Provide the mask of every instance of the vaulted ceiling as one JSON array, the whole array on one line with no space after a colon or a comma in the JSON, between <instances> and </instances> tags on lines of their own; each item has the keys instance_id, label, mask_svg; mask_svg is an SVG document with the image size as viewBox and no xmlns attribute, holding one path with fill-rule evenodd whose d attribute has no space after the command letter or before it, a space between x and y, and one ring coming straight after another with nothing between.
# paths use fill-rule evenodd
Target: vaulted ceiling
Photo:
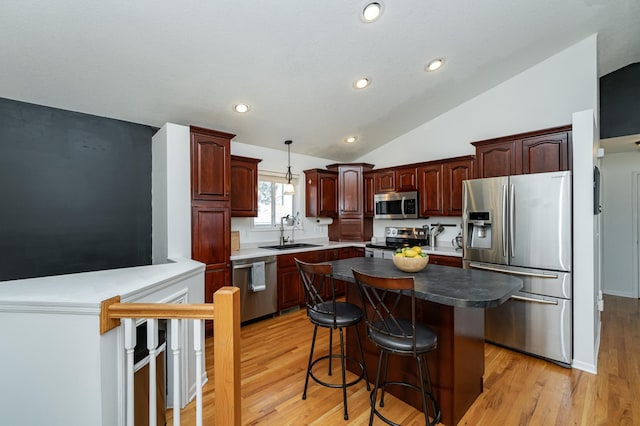
<instances>
[{"instance_id":1,"label":"vaulted ceiling","mask_svg":"<svg viewBox=\"0 0 640 426\"><path fill-rule=\"evenodd\" d=\"M203 126L237 134L236 141L285 150L284 139L295 140L291 151L338 161L350 161L433 118L594 33L598 33L598 74L603 75L640 60L640 0L526 0L507 2L500 0L472 1L381 0L383 13L377 21L365 24L359 15L368 2L340 0L180 1L121 0L109 1L58 0L49 2L30 0L0 2L0 97L8 98L156 126L169 122ZM445 65L436 72L425 73L425 65L433 58L445 58ZM356 91L352 82L364 76L372 80L368 88ZM243 115L231 110L238 103L248 103L251 109ZM359 139L348 145L343 139L352 135Z\"/></svg>"}]
</instances>

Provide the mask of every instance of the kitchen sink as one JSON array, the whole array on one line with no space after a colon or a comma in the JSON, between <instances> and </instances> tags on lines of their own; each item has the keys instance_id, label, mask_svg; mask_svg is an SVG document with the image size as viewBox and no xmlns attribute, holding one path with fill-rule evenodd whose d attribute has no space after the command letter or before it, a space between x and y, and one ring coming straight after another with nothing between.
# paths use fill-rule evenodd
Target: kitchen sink
<instances>
[{"instance_id":1,"label":"kitchen sink","mask_svg":"<svg viewBox=\"0 0 640 426\"><path fill-rule=\"evenodd\" d=\"M259 248L269 249L280 250L288 249L301 248L314 247L318 247L322 246L317 244L301 243L292 243L290 244L276 245L264 246L260 246Z\"/></svg>"}]
</instances>

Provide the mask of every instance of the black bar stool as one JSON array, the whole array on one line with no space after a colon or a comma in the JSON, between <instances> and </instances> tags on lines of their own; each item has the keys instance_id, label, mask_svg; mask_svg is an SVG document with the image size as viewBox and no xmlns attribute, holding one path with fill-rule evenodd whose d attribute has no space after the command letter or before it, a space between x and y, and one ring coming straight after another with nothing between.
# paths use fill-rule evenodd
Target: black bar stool
<instances>
[{"instance_id":1,"label":"black bar stool","mask_svg":"<svg viewBox=\"0 0 640 426\"><path fill-rule=\"evenodd\" d=\"M305 300L308 318L314 326L314 331L309 356L307 371L302 399L305 400L310 376L318 383L324 386L343 389L344 419L348 421L347 398L347 387L354 385L364 378L366 382L367 390L370 390L360 338L357 328L358 323L362 321L363 315L362 310L354 304L335 300L335 290L332 275L332 266L328 264L310 264L295 259L305 293ZM341 383L330 383L317 378L312 371L315 364L323 360L328 359L329 368L328 375L332 375L332 358L340 358L342 378ZM343 328L353 326L356 330L357 342L360 353L361 361L346 357L344 351L344 343ZM330 328L329 354L317 358L313 361L313 356L318 327ZM346 382L346 359L350 359L360 367L362 373L350 382ZM338 329L340 336L340 354L332 354L332 335L333 329Z\"/></svg>"},{"instance_id":2,"label":"black bar stool","mask_svg":"<svg viewBox=\"0 0 640 426\"><path fill-rule=\"evenodd\" d=\"M370 395L371 408L369 425L372 425L374 414L386 423L392 425L397 425L382 414L376 407L378 390L381 390L379 406L384 408L384 398L385 388L392 385L408 387L417 390L421 395L426 425L436 425L440 419L440 409L434 397L426 355L437 347L437 336L434 331L422 324L416 322L414 280L412 276L393 278L376 277L353 270L354 277L360 290L364 307L364 314L368 338L380 349L375 386ZM387 381L387 371L389 354L411 356L416 360L419 382L418 384L396 381ZM410 313L403 302L403 297L410 297ZM432 422L429 421L430 415L427 399L430 401Z\"/></svg>"}]
</instances>

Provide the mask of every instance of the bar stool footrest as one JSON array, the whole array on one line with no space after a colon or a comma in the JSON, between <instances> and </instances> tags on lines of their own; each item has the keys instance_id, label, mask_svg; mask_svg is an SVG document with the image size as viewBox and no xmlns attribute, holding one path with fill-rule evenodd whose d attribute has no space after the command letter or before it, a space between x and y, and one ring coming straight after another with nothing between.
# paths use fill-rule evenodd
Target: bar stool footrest
<instances>
[{"instance_id":1,"label":"bar stool footrest","mask_svg":"<svg viewBox=\"0 0 640 426\"><path fill-rule=\"evenodd\" d=\"M311 364L309 372L309 376L316 382L321 385L332 388L343 388L343 383L329 383L322 380L318 378L314 375L313 370L315 364L321 361L329 359L330 355L324 355L314 360ZM358 365L361 371L359 375L352 381L345 384L346 387L352 386L360 382L364 378L365 372L365 368L363 364L352 357L348 356L345 356L345 361L349 360ZM338 354L332 354L331 358L337 359L341 359L341 356Z\"/></svg>"}]
</instances>

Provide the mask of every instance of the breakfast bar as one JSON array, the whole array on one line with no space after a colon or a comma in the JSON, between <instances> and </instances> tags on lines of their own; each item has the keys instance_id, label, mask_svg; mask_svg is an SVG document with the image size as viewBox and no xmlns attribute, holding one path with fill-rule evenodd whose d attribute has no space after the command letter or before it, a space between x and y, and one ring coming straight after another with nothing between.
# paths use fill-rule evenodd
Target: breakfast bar
<instances>
[{"instance_id":1,"label":"breakfast bar","mask_svg":"<svg viewBox=\"0 0 640 426\"><path fill-rule=\"evenodd\" d=\"M483 389L484 359L484 308L494 307L501 304L522 287L522 279L497 273L435 265L429 265L420 272L408 274L397 269L391 260L375 258L351 258L332 261L334 279L355 283L351 269L373 275L385 277L414 276L417 302L416 316L438 334L438 348L429 354L428 359L435 396L440 405L442 415L441 422L448 425L456 425ZM391 357L389 361L389 373L399 377L415 377L417 373L410 357ZM378 349L367 339L363 339L363 348L369 378L375 377ZM423 406L414 392L401 388L390 391L396 396L419 409ZM347 301L361 305L360 297L356 285L347 285ZM350 329L347 334L347 354L357 359L357 346L350 343L355 341ZM360 336L366 336L364 324L360 324Z\"/></svg>"}]
</instances>

